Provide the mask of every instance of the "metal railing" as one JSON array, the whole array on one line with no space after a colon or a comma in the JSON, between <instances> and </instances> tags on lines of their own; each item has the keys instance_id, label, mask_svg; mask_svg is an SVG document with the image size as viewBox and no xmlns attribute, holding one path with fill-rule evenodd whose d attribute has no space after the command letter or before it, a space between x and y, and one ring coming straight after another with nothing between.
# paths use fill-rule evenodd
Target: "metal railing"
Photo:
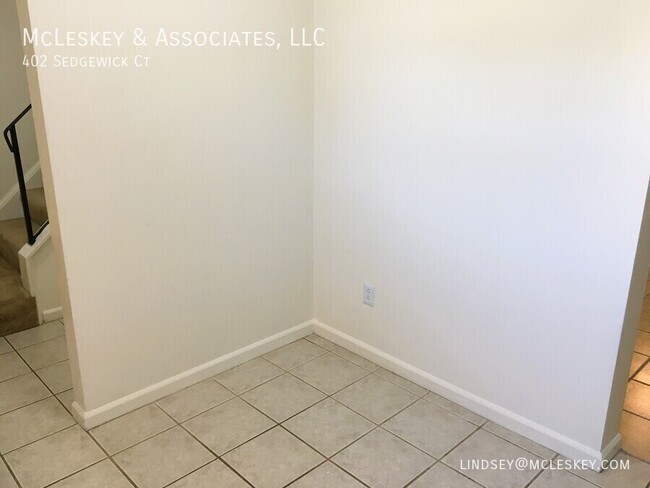
<instances>
[{"instance_id":1,"label":"metal railing","mask_svg":"<svg viewBox=\"0 0 650 488\"><path fill-rule=\"evenodd\" d=\"M7 127L3 132L4 138L10 151L13 153L21 200L25 222L28 244L33 245L38 237L48 224L50 220L46 220L34 233L30 210L20 151L16 127L17 123L32 109L31 103L27 108L20 113Z\"/></svg>"}]
</instances>

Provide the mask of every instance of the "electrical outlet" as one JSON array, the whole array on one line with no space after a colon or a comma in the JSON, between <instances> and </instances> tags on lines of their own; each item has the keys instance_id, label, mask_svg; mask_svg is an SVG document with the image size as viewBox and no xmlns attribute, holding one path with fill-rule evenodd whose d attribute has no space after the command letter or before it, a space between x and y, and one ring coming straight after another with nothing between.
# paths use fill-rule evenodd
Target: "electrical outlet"
<instances>
[{"instance_id":1,"label":"electrical outlet","mask_svg":"<svg viewBox=\"0 0 650 488\"><path fill-rule=\"evenodd\" d=\"M363 289L363 303L373 308L375 304L375 286L367 282L364 282Z\"/></svg>"}]
</instances>

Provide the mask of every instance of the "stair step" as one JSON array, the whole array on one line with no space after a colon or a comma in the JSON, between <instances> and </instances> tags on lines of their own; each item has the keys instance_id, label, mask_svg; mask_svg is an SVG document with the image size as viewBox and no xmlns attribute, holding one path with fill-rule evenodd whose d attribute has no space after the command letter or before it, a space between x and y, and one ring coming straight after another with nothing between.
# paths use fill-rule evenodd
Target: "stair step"
<instances>
[{"instance_id":1,"label":"stair step","mask_svg":"<svg viewBox=\"0 0 650 488\"><path fill-rule=\"evenodd\" d=\"M4 336L16 332L37 326L39 323L35 299L22 286L22 282L18 271L6 260L0 257L0 336Z\"/></svg>"},{"instance_id":2,"label":"stair step","mask_svg":"<svg viewBox=\"0 0 650 488\"><path fill-rule=\"evenodd\" d=\"M42 188L32 188L27 190L27 194L32 221L34 221L37 225L34 229L34 231L44 223L48 218L47 208L45 200L44 189Z\"/></svg>"}]
</instances>

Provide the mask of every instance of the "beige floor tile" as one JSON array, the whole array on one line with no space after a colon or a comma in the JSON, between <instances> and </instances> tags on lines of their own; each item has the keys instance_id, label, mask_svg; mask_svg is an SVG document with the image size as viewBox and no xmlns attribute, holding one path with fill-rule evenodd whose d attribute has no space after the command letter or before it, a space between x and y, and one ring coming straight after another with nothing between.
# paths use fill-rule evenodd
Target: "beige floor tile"
<instances>
[{"instance_id":1,"label":"beige floor tile","mask_svg":"<svg viewBox=\"0 0 650 488\"><path fill-rule=\"evenodd\" d=\"M23 488L41 488L89 466L103 459L105 455L89 436L77 425L52 435L7 454L5 458Z\"/></svg>"},{"instance_id":2,"label":"beige floor tile","mask_svg":"<svg viewBox=\"0 0 650 488\"><path fill-rule=\"evenodd\" d=\"M331 351L339 347L335 344L315 334L311 334L305 338L307 340L329 351Z\"/></svg>"},{"instance_id":3,"label":"beige floor tile","mask_svg":"<svg viewBox=\"0 0 650 488\"><path fill-rule=\"evenodd\" d=\"M369 375L334 395L335 399L374 422L379 423L383 422L396 413L418 399L417 396L375 375Z\"/></svg>"},{"instance_id":4,"label":"beige floor tile","mask_svg":"<svg viewBox=\"0 0 650 488\"><path fill-rule=\"evenodd\" d=\"M485 423L486 419L471 411L433 392L430 392L422 398L433 403L462 417L476 425L481 425Z\"/></svg>"},{"instance_id":5,"label":"beige floor tile","mask_svg":"<svg viewBox=\"0 0 650 488\"><path fill-rule=\"evenodd\" d=\"M383 368L380 368L374 373L396 385L416 395L420 396L424 396L427 392L427 390L412 382L394 373Z\"/></svg>"},{"instance_id":6,"label":"beige floor tile","mask_svg":"<svg viewBox=\"0 0 650 488\"><path fill-rule=\"evenodd\" d=\"M650 465L625 454L626 453L620 452L614 457L615 461L629 462L629 469L611 469L605 470L599 473L590 469L569 470L574 474L602 488L646 488L650 480ZM559 459L567 459L562 456Z\"/></svg>"},{"instance_id":7,"label":"beige floor tile","mask_svg":"<svg viewBox=\"0 0 650 488\"><path fill-rule=\"evenodd\" d=\"M510 460L514 463L519 457L531 460L539 460L540 458L488 432L481 429L467 439L442 460L460 472L488 488L517 488L524 487L540 471L534 470L500 469L471 469L468 463L474 460Z\"/></svg>"},{"instance_id":8,"label":"beige floor tile","mask_svg":"<svg viewBox=\"0 0 650 488\"><path fill-rule=\"evenodd\" d=\"M561 470L555 470L551 469L543 472L530 486L530 488L595 488L593 484L588 482L581 478L567 471Z\"/></svg>"},{"instance_id":9,"label":"beige floor tile","mask_svg":"<svg viewBox=\"0 0 650 488\"><path fill-rule=\"evenodd\" d=\"M372 362L342 347L333 350L334 353L363 368L367 370L372 372L380 368L379 366Z\"/></svg>"},{"instance_id":10,"label":"beige floor tile","mask_svg":"<svg viewBox=\"0 0 650 488\"><path fill-rule=\"evenodd\" d=\"M635 352L633 354L629 375L630 378L643 366L646 361L648 361L649 357Z\"/></svg>"},{"instance_id":11,"label":"beige floor tile","mask_svg":"<svg viewBox=\"0 0 650 488\"><path fill-rule=\"evenodd\" d=\"M400 488L415 478L433 463L434 459L427 455L385 430L378 428L362 438L332 458L333 462L337 464L363 482L375 488Z\"/></svg>"},{"instance_id":12,"label":"beige floor tile","mask_svg":"<svg viewBox=\"0 0 650 488\"><path fill-rule=\"evenodd\" d=\"M328 461L322 464L307 474L290 485L288 488L362 488L365 486L335 465Z\"/></svg>"},{"instance_id":13,"label":"beige floor tile","mask_svg":"<svg viewBox=\"0 0 650 488\"><path fill-rule=\"evenodd\" d=\"M430 469L409 486L409 488L481 488L478 484L466 477L465 477L442 463L438 463Z\"/></svg>"},{"instance_id":14,"label":"beige floor tile","mask_svg":"<svg viewBox=\"0 0 650 488\"><path fill-rule=\"evenodd\" d=\"M0 487L5 488L19 488L15 481L13 477L4 463L0 458Z\"/></svg>"},{"instance_id":15,"label":"beige floor tile","mask_svg":"<svg viewBox=\"0 0 650 488\"><path fill-rule=\"evenodd\" d=\"M217 381L236 394L239 395L263 383L283 374L285 371L261 357L259 357L222 373L214 377Z\"/></svg>"},{"instance_id":16,"label":"beige floor tile","mask_svg":"<svg viewBox=\"0 0 650 488\"><path fill-rule=\"evenodd\" d=\"M234 395L221 385L212 379L209 379L173 394L158 401L158 405L176 420L182 422L234 397Z\"/></svg>"},{"instance_id":17,"label":"beige floor tile","mask_svg":"<svg viewBox=\"0 0 650 488\"><path fill-rule=\"evenodd\" d=\"M265 358L280 367L286 370L290 370L315 358L327 352L326 350L304 339L301 339L264 355Z\"/></svg>"},{"instance_id":18,"label":"beige floor tile","mask_svg":"<svg viewBox=\"0 0 650 488\"><path fill-rule=\"evenodd\" d=\"M193 473L169 486L169 488L249 488L249 485L222 462L217 460L203 467Z\"/></svg>"},{"instance_id":19,"label":"beige floor tile","mask_svg":"<svg viewBox=\"0 0 650 488\"><path fill-rule=\"evenodd\" d=\"M356 440L374 428L374 424L341 404L328 398L285 422L284 426L298 437L327 457L331 456Z\"/></svg>"},{"instance_id":20,"label":"beige floor tile","mask_svg":"<svg viewBox=\"0 0 650 488\"><path fill-rule=\"evenodd\" d=\"M71 416L54 397L50 397L0 416L0 453L4 454L56 432L76 424Z\"/></svg>"},{"instance_id":21,"label":"beige floor tile","mask_svg":"<svg viewBox=\"0 0 650 488\"><path fill-rule=\"evenodd\" d=\"M50 488L132 488L132 484L124 476L115 466L110 460L106 459L71 476L50 486Z\"/></svg>"},{"instance_id":22,"label":"beige floor tile","mask_svg":"<svg viewBox=\"0 0 650 488\"><path fill-rule=\"evenodd\" d=\"M190 420L182 425L205 445L220 456L276 425L273 421L240 399L234 398Z\"/></svg>"},{"instance_id":23,"label":"beige floor tile","mask_svg":"<svg viewBox=\"0 0 650 488\"><path fill-rule=\"evenodd\" d=\"M5 413L45 398L52 395L34 373L29 373L0 383L0 414Z\"/></svg>"},{"instance_id":24,"label":"beige floor tile","mask_svg":"<svg viewBox=\"0 0 650 488\"><path fill-rule=\"evenodd\" d=\"M7 352L9 353L0 354L0 382L31 372L30 369L27 365L16 352Z\"/></svg>"},{"instance_id":25,"label":"beige floor tile","mask_svg":"<svg viewBox=\"0 0 650 488\"><path fill-rule=\"evenodd\" d=\"M330 395L369 374L366 370L332 353L328 353L299 366L290 372L325 393Z\"/></svg>"},{"instance_id":26,"label":"beige floor tile","mask_svg":"<svg viewBox=\"0 0 650 488\"><path fill-rule=\"evenodd\" d=\"M427 401L419 400L385 423L384 428L389 431L419 448L436 458L440 458L473 432L477 427L469 422Z\"/></svg>"},{"instance_id":27,"label":"beige floor tile","mask_svg":"<svg viewBox=\"0 0 650 488\"><path fill-rule=\"evenodd\" d=\"M24 348L19 351L21 356L29 365L32 369L36 370L68 359L68 352L65 337L58 337Z\"/></svg>"},{"instance_id":28,"label":"beige floor tile","mask_svg":"<svg viewBox=\"0 0 650 488\"><path fill-rule=\"evenodd\" d=\"M324 394L301 380L289 374L285 374L243 394L241 397L245 400L277 422L281 422L314 404L324 398Z\"/></svg>"},{"instance_id":29,"label":"beige floor tile","mask_svg":"<svg viewBox=\"0 0 650 488\"><path fill-rule=\"evenodd\" d=\"M58 321L52 322L7 336L7 340L17 349L21 349L35 344L59 337L64 335L64 327L62 323Z\"/></svg>"},{"instance_id":30,"label":"beige floor tile","mask_svg":"<svg viewBox=\"0 0 650 488\"><path fill-rule=\"evenodd\" d=\"M252 484L255 488L280 488L291 482L322 462L324 458L308 446L280 427L275 428L261 435L225 455L223 459Z\"/></svg>"},{"instance_id":31,"label":"beige floor tile","mask_svg":"<svg viewBox=\"0 0 650 488\"><path fill-rule=\"evenodd\" d=\"M146 406L92 429L90 433L109 454L112 455L166 430L177 424L155 404L150 404Z\"/></svg>"},{"instance_id":32,"label":"beige floor tile","mask_svg":"<svg viewBox=\"0 0 650 488\"><path fill-rule=\"evenodd\" d=\"M74 391L72 390L68 390L66 391L61 393L55 396L62 402L64 406L68 411L71 415L73 414L71 405L74 400Z\"/></svg>"},{"instance_id":33,"label":"beige floor tile","mask_svg":"<svg viewBox=\"0 0 650 488\"><path fill-rule=\"evenodd\" d=\"M129 477L136 483L139 488L161 488L183 477L215 459L213 455L180 427L175 427L126 450L118 454L113 458Z\"/></svg>"},{"instance_id":34,"label":"beige floor tile","mask_svg":"<svg viewBox=\"0 0 650 488\"><path fill-rule=\"evenodd\" d=\"M620 432L622 436L622 449L629 454L650 464L650 420L645 419L624 411L622 414Z\"/></svg>"},{"instance_id":35,"label":"beige floor tile","mask_svg":"<svg viewBox=\"0 0 650 488\"><path fill-rule=\"evenodd\" d=\"M641 382L645 384L650 385L650 361L643 366L643 367L637 374L635 378L635 380ZM648 398L648 402L650 403L650 398Z\"/></svg>"},{"instance_id":36,"label":"beige floor tile","mask_svg":"<svg viewBox=\"0 0 650 488\"><path fill-rule=\"evenodd\" d=\"M70 365L68 360L34 371L55 395L72 388L72 383Z\"/></svg>"},{"instance_id":37,"label":"beige floor tile","mask_svg":"<svg viewBox=\"0 0 650 488\"><path fill-rule=\"evenodd\" d=\"M650 420L650 385L649 385L633 380L628 383L624 406L625 410Z\"/></svg>"},{"instance_id":38,"label":"beige floor tile","mask_svg":"<svg viewBox=\"0 0 650 488\"><path fill-rule=\"evenodd\" d=\"M9 343L8 343L4 337L0 337L0 354L4 354L8 352L12 352L14 350L13 349Z\"/></svg>"},{"instance_id":39,"label":"beige floor tile","mask_svg":"<svg viewBox=\"0 0 650 488\"><path fill-rule=\"evenodd\" d=\"M514 432L490 421L482 427L486 430L534 454L543 459L553 459L556 454L555 452Z\"/></svg>"},{"instance_id":40,"label":"beige floor tile","mask_svg":"<svg viewBox=\"0 0 650 488\"><path fill-rule=\"evenodd\" d=\"M650 332L638 331L634 349L634 351L647 356L650 356Z\"/></svg>"}]
</instances>

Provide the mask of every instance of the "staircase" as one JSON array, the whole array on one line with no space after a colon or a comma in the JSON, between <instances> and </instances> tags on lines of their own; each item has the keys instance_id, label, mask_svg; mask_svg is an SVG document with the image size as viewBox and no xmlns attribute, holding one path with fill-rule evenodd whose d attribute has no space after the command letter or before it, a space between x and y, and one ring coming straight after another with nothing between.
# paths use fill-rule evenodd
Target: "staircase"
<instances>
[{"instance_id":1,"label":"staircase","mask_svg":"<svg viewBox=\"0 0 650 488\"><path fill-rule=\"evenodd\" d=\"M22 286L18 253L27 242L27 237L24 218L0 221L0 337L39 325L36 301ZM34 229L38 229L48 218L43 188L35 188L27 190L30 211Z\"/></svg>"}]
</instances>

